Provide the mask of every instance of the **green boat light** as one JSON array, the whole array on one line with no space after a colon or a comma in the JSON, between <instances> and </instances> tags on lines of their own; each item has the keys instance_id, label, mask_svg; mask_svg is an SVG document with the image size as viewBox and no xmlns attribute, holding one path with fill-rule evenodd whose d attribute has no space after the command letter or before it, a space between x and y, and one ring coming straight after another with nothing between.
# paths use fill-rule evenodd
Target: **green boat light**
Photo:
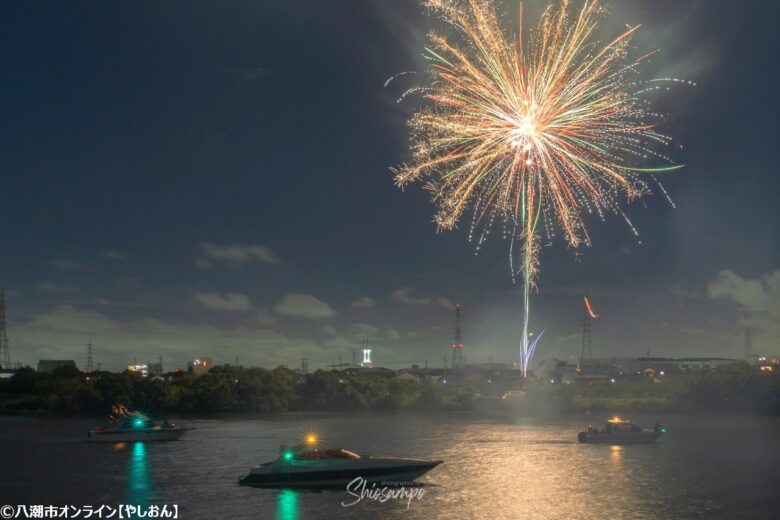
<instances>
[{"instance_id":1,"label":"green boat light","mask_svg":"<svg viewBox=\"0 0 780 520\"><path fill-rule=\"evenodd\" d=\"M292 461L294 457L294 455L293 451L288 451L290 450L283 452L283 459L286 461Z\"/></svg>"}]
</instances>

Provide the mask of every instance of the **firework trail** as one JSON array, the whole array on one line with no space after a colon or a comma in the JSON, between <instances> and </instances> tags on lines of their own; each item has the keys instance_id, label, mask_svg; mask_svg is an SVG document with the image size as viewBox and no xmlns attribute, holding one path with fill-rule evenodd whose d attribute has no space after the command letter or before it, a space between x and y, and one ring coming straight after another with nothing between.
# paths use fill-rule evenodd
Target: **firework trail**
<instances>
[{"instance_id":1,"label":"firework trail","mask_svg":"<svg viewBox=\"0 0 780 520\"><path fill-rule=\"evenodd\" d=\"M540 336L529 339L530 295L538 273L542 231L551 242L558 230L573 249L590 243L583 215L595 213L602 219L609 213L620 215L636 235L636 230L619 204L650 192L648 181L639 176L680 168L656 149L669 145L672 140L654 129L661 116L652 112L642 94L658 88L656 83L637 80L637 65L653 53L630 60L628 43L638 26L631 27L606 44L593 41L601 8L597 0L587 0L575 9L565 0L549 5L528 38L522 32L522 2L520 12L520 34L511 37L502 28L491 0L425 0L421 3L443 20L455 33L451 39L431 32L425 55L429 62L429 84L407 90L402 97L418 91L428 101L410 120L412 161L393 169L398 187L423 180L436 208L434 219L440 230L454 229L465 211L474 211L468 237L480 249L495 222L503 226L505 237L510 239L510 266L513 278L522 274L524 311L520 363L524 377ZM516 271L512 248L519 242L520 266ZM648 159L664 164L656 168L644 166Z\"/></svg>"},{"instance_id":2,"label":"firework trail","mask_svg":"<svg viewBox=\"0 0 780 520\"><path fill-rule=\"evenodd\" d=\"M584 302L586 310L589 314L590 318L595 319L599 317L593 310L589 300L587 296L584 296Z\"/></svg>"}]
</instances>

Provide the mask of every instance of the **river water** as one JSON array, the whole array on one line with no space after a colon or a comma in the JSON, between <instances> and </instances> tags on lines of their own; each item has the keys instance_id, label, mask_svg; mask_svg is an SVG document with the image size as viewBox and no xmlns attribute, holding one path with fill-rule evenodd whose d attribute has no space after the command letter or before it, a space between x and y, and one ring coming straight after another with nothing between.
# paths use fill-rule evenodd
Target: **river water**
<instances>
[{"instance_id":1,"label":"river water","mask_svg":"<svg viewBox=\"0 0 780 520\"><path fill-rule=\"evenodd\" d=\"M767 417L632 417L638 424L651 425L659 418L670 431L658 444L617 447L577 444L575 435L589 423L600 424L605 417L524 418L469 415L353 414L287 415L254 418L189 419L187 424L197 427L177 443L89 444L84 435L95 420L0 417L0 504L87 505L179 505L179 518L212 519L426 518L523 519L607 519L776 518L780 500L780 419ZM256 463L276 458L280 444L296 442L309 429L317 429L326 446L343 447L367 454L441 459L446 462L423 477L425 494L419 499L379 502L366 499L347 508L341 504L355 499L344 491L267 490L238 486L237 479Z\"/></svg>"}]
</instances>

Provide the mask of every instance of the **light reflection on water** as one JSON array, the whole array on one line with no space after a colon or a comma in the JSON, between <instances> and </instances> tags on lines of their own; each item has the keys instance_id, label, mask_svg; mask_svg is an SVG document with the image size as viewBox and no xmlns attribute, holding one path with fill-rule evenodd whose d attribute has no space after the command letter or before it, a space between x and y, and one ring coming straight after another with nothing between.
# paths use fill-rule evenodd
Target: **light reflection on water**
<instances>
[{"instance_id":1,"label":"light reflection on water","mask_svg":"<svg viewBox=\"0 0 780 520\"><path fill-rule=\"evenodd\" d=\"M611 460L613 464L619 464L621 460L623 446L617 445L613 445L615 446L610 446L611 456Z\"/></svg>"},{"instance_id":2,"label":"light reflection on water","mask_svg":"<svg viewBox=\"0 0 780 520\"><path fill-rule=\"evenodd\" d=\"M150 506L150 492L152 485L149 468L149 463L146 446L144 442L133 442L129 451L130 458L128 468L126 503L132 505L144 507Z\"/></svg>"},{"instance_id":3,"label":"light reflection on water","mask_svg":"<svg viewBox=\"0 0 780 520\"><path fill-rule=\"evenodd\" d=\"M278 492L278 499L277 520L298 520L298 491L290 489L283 489Z\"/></svg>"},{"instance_id":4,"label":"light reflection on water","mask_svg":"<svg viewBox=\"0 0 780 520\"><path fill-rule=\"evenodd\" d=\"M780 454L776 448L780 422L775 418L634 417L639 424L652 425L657 419L670 428L660 444L617 447L577 444L576 433L601 417L542 419L456 415L323 415L316 418L319 429L328 446L349 448L365 454L422 457L446 461L423 478L429 485L422 500L413 502L407 512L405 502L370 503L365 501L346 509L339 504L349 497L342 491L267 490L238 486L237 481L252 465L278 457L279 444L295 442L314 417L293 415L255 419L214 419L193 421L197 427L177 443L129 443L124 450L83 441L88 421L0 418L0 494L18 503L100 503L179 504L180 518L278 518L282 520L333 518L483 518L487 519L608 518L664 519L671 518L774 518L773 504L780 502Z\"/></svg>"}]
</instances>

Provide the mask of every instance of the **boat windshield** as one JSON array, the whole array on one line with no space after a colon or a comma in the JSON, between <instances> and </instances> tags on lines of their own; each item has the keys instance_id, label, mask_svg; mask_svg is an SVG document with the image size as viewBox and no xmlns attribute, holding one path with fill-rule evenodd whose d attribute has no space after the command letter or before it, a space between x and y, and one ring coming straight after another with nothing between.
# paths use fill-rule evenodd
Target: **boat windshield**
<instances>
[{"instance_id":1,"label":"boat windshield","mask_svg":"<svg viewBox=\"0 0 780 520\"><path fill-rule=\"evenodd\" d=\"M118 422L118 424L121 429L127 429L129 430L134 429L153 428L155 425L153 421L144 416L127 416L122 418Z\"/></svg>"},{"instance_id":2,"label":"boat windshield","mask_svg":"<svg viewBox=\"0 0 780 520\"><path fill-rule=\"evenodd\" d=\"M640 431L640 428L635 425L635 424L627 422L622 422L612 425L612 430L616 432L635 432Z\"/></svg>"},{"instance_id":3,"label":"boat windshield","mask_svg":"<svg viewBox=\"0 0 780 520\"><path fill-rule=\"evenodd\" d=\"M327 452L331 457L338 458L360 459L361 457L356 453L343 449L336 449L334 450L327 450Z\"/></svg>"},{"instance_id":4,"label":"boat windshield","mask_svg":"<svg viewBox=\"0 0 780 520\"><path fill-rule=\"evenodd\" d=\"M315 450L310 450L299 453L296 457L299 460L316 460L340 458L351 459L361 459L360 455L350 451L342 449L329 449L325 450L313 449Z\"/></svg>"}]
</instances>

